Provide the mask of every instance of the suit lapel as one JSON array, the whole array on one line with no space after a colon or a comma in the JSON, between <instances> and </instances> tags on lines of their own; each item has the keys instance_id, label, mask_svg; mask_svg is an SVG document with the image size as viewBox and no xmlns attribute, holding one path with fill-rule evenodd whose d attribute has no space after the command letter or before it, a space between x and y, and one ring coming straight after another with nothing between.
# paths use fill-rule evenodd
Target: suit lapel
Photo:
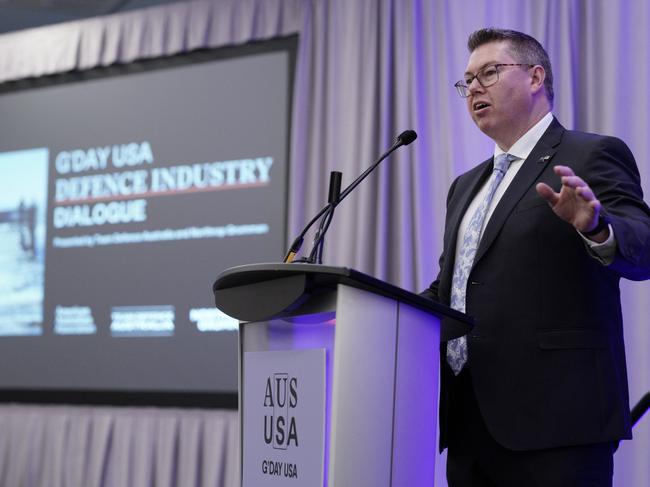
<instances>
[{"instance_id":1,"label":"suit lapel","mask_svg":"<svg viewBox=\"0 0 650 487\"><path fill-rule=\"evenodd\" d=\"M488 178L492 171L493 158L490 158L477 167L475 171L464 181L459 181L459 185L456 191L459 195L459 199L453 208L450 216L451 230L454 237L449 243L451 248L455 248L459 227L463 217L466 212L468 207L480 188Z\"/></svg>"},{"instance_id":2,"label":"suit lapel","mask_svg":"<svg viewBox=\"0 0 650 487\"><path fill-rule=\"evenodd\" d=\"M496 207L487 225L479 245L474 261L475 266L492 244L509 216L522 197L538 179L540 175L549 164L557 149L565 129L554 119L549 127L523 164Z\"/></svg>"},{"instance_id":3,"label":"suit lapel","mask_svg":"<svg viewBox=\"0 0 650 487\"><path fill-rule=\"evenodd\" d=\"M448 224L445 231L450 238L445 238L446 246L443 251L444 255L447 256L442 270L441 279L441 285L446 289L451 287L454 265L459 226L463 217L466 212L469 205L476 195L478 191L492 172L493 158L489 158L480 164L466 175L466 177L461 177L458 181L448 209ZM441 295L449 296L443 292Z\"/></svg>"}]
</instances>

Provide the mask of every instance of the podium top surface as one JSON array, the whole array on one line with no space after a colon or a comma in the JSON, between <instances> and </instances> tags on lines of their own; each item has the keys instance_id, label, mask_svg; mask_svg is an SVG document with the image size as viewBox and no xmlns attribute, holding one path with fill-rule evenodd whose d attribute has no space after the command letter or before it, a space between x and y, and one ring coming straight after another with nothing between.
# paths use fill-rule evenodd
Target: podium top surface
<instances>
[{"instance_id":1,"label":"podium top surface","mask_svg":"<svg viewBox=\"0 0 650 487\"><path fill-rule=\"evenodd\" d=\"M216 306L227 314L243 321L255 321L271 318L278 315L305 293L323 289L335 289L338 283L362 289L400 301L433 314L442 319L449 318L467 330L473 325L472 318L451 308L350 268L300 263L263 263L232 267L222 272L213 285ZM256 305L251 307L251 296L255 296Z\"/></svg>"}]
</instances>

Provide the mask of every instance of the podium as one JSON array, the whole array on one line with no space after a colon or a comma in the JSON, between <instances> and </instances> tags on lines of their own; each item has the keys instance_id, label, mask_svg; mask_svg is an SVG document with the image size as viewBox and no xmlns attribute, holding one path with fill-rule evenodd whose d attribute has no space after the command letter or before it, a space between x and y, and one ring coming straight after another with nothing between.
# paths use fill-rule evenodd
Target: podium
<instances>
[{"instance_id":1,"label":"podium","mask_svg":"<svg viewBox=\"0 0 650 487\"><path fill-rule=\"evenodd\" d=\"M239 320L239 394L241 486L360 487L433 486L436 444L439 358L441 327L445 339L466 334L472 323L466 315L352 269L308 264L278 264L241 265L224 271L213 285L216 307Z\"/></svg>"}]
</instances>

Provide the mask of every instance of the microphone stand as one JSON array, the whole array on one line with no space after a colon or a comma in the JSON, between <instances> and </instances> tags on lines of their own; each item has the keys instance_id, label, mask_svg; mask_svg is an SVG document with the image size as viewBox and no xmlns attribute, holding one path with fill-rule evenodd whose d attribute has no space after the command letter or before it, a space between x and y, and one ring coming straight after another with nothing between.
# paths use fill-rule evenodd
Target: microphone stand
<instances>
[{"instance_id":1,"label":"microphone stand","mask_svg":"<svg viewBox=\"0 0 650 487\"><path fill-rule=\"evenodd\" d=\"M313 247L308 260L312 264L315 260L318 264L322 264L322 255L324 243L324 236L328 229L333 217L336 206L340 200L341 190L341 183L342 173L333 170L330 174L330 179L328 197L329 211L326 212L321 219L320 225L315 237Z\"/></svg>"},{"instance_id":2,"label":"microphone stand","mask_svg":"<svg viewBox=\"0 0 650 487\"><path fill-rule=\"evenodd\" d=\"M318 233L315 239L309 258L301 260L303 262L313 263L318 255L321 263L322 255L322 250L318 253L318 247L322 245L325 233L329 227L335 207L346 197L384 160L398 148L409 144L417 138L417 134L412 130L407 130L400 134L395 142L373 165L368 168L347 187L334 202L330 202L320 210L317 214L305 227L294 241L288 251L283 262L288 263L292 262L299 251L304 240L304 236L311 227L319 218L324 217L319 227L324 230ZM332 189L330 186L330 194Z\"/></svg>"}]
</instances>

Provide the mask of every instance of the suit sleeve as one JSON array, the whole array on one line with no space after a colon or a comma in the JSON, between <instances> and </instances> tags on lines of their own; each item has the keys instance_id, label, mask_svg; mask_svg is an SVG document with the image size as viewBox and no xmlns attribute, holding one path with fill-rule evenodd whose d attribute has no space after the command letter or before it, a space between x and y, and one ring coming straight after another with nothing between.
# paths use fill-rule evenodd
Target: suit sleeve
<instances>
[{"instance_id":1,"label":"suit sleeve","mask_svg":"<svg viewBox=\"0 0 650 487\"><path fill-rule=\"evenodd\" d=\"M629 148L619 139L611 137L604 137L595 145L587 159L586 180L602 204L604 213L610 220L614 233L617 247L613 262L607 268L621 276L633 280L644 280L650 278L650 210L644 201L637 165Z\"/></svg>"}]
</instances>

